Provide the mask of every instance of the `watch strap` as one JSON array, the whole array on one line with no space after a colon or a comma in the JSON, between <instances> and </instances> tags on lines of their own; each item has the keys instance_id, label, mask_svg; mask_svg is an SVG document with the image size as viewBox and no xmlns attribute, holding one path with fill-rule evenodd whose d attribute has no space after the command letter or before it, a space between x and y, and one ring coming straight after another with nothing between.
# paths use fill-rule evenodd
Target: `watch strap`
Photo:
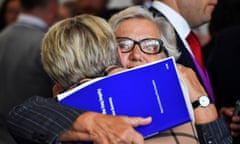
<instances>
[{"instance_id":1,"label":"watch strap","mask_svg":"<svg viewBox=\"0 0 240 144\"><path fill-rule=\"evenodd\" d=\"M192 105L194 109L200 106L200 104L199 100L197 100L193 102Z\"/></svg>"},{"instance_id":2,"label":"watch strap","mask_svg":"<svg viewBox=\"0 0 240 144\"><path fill-rule=\"evenodd\" d=\"M200 106L202 107L206 107L210 104L212 103L211 97L210 99L208 96L201 96L197 99L199 100L194 101L192 104L192 105L194 109ZM201 105L200 100L201 97L207 97L209 100L209 104L206 106Z\"/></svg>"}]
</instances>

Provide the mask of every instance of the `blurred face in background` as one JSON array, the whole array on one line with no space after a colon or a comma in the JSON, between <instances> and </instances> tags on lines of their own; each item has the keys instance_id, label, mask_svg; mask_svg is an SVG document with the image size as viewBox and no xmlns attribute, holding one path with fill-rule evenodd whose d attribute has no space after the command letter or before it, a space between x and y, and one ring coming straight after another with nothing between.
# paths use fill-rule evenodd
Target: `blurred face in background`
<instances>
[{"instance_id":1,"label":"blurred face in background","mask_svg":"<svg viewBox=\"0 0 240 144\"><path fill-rule=\"evenodd\" d=\"M185 18L192 28L198 27L198 26L207 22L211 19L211 15L218 1L219 0L174 0L176 1L179 13Z\"/></svg>"},{"instance_id":2,"label":"blurred face in background","mask_svg":"<svg viewBox=\"0 0 240 144\"><path fill-rule=\"evenodd\" d=\"M58 16L59 12L58 14L59 7L59 3L58 0L54 0L52 1L48 4L47 9L46 7L43 11L44 17L45 22L49 25L47 26L50 26L56 22L57 22L59 17Z\"/></svg>"},{"instance_id":3,"label":"blurred face in background","mask_svg":"<svg viewBox=\"0 0 240 144\"><path fill-rule=\"evenodd\" d=\"M20 12L21 8L20 1L18 0L10 0L7 5L6 8L5 19L6 25L8 25L16 21L17 18Z\"/></svg>"},{"instance_id":4,"label":"blurred face in background","mask_svg":"<svg viewBox=\"0 0 240 144\"><path fill-rule=\"evenodd\" d=\"M80 14L81 13L97 15L101 14L106 8L108 3L108 0L77 0L77 6Z\"/></svg>"},{"instance_id":5,"label":"blurred face in background","mask_svg":"<svg viewBox=\"0 0 240 144\"><path fill-rule=\"evenodd\" d=\"M58 13L59 17L59 21L60 20L67 18L72 17L76 15L78 15L77 10L78 10L76 4L77 4L76 1L67 1L59 5Z\"/></svg>"},{"instance_id":6,"label":"blurred face in background","mask_svg":"<svg viewBox=\"0 0 240 144\"><path fill-rule=\"evenodd\" d=\"M58 14L59 20L61 20L67 18L72 17L71 13L67 6L63 5L60 5L58 10Z\"/></svg>"}]
</instances>

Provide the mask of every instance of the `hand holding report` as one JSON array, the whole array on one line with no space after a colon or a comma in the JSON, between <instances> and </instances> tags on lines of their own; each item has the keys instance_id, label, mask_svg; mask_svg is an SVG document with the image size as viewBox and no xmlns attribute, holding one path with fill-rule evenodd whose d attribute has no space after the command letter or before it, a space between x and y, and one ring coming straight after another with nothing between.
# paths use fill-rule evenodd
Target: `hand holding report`
<instances>
[{"instance_id":1,"label":"hand holding report","mask_svg":"<svg viewBox=\"0 0 240 144\"><path fill-rule=\"evenodd\" d=\"M148 125L137 127L136 130L140 132L145 138L181 124L188 122L191 120L179 79L174 58L171 57L148 64L136 67L110 76L98 78L85 83L71 90L57 96L60 103L76 108L85 110L98 112L104 114L115 115L138 116L145 117L152 116L152 123Z\"/></svg>"}]
</instances>

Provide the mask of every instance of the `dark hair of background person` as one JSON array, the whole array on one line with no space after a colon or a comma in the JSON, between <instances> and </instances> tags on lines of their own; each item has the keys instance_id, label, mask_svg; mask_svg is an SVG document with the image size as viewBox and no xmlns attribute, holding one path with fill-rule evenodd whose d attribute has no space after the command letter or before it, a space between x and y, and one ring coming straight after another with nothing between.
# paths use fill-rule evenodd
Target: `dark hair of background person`
<instances>
[{"instance_id":1,"label":"dark hair of background person","mask_svg":"<svg viewBox=\"0 0 240 144\"><path fill-rule=\"evenodd\" d=\"M75 0L70 0L66 1L60 4L62 5L59 5L58 16L59 16L59 20L60 20L71 17L79 15L78 14L78 10L77 5L76 7L77 1Z\"/></svg>"},{"instance_id":2,"label":"dark hair of background person","mask_svg":"<svg viewBox=\"0 0 240 144\"><path fill-rule=\"evenodd\" d=\"M141 5L147 8L151 7L151 2L152 4L153 0L132 0L132 4L135 5Z\"/></svg>"},{"instance_id":3,"label":"dark hair of background person","mask_svg":"<svg viewBox=\"0 0 240 144\"><path fill-rule=\"evenodd\" d=\"M204 62L207 63L208 59L213 47L215 38L217 34L218 33L224 29L229 27L234 26L240 25L240 0L218 0L218 3L215 8L212 14L212 17L209 23L209 31L211 38L209 42L203 47L203 54Z\"/></svg>"},{"instance_id":4,"label":"dark hair of background person","mask_svg":"<svg viewBox=\"0 0 240 144\"><path fill-rule=\"evenodd\" d=\"M58 8L59 0L20 0L22 8L22 12L28 14L32 14L38 17L44 21L48 26L50 26L58 20ZM57 6L57 11L56 9Z\"/></svg>"},{"instance_id":5,"label":"dark hair of background person","mask_svg":"<svg viewBox=\"0 0 240 144\"><path fill-rule=\"evenodd\" d=\"M110 0L76 0L76 5L78 10L78 14L90 14L104 18L106 20L107 20L114 14L123 9L124 8L110 8L109 9L108 4Z\"/></svg>"},{"instance_id":6,"label":"dark hair of background person","mask_svg":"<svg viewBox=\"0 0 240 144\"><path fill-rule=\"evenodd\" d=\"M41 7L45 7L49 2L49 0L30 0L32 1L26 0L20 0L21 2L21 6L22 4L23 9L30 10L36 7L36 6Z\"/></svg>"},{"instance_id":7,"label":"dark hair of background person","mask_svg":"<svg viewBox=\"0 0 240 144\"><path fill-rule=\"evenodd\" d=\"M219 1L215 9L212 14L212 18L210 21L209 30L211 35L213 36L217 35L215 34L225 28L232 26L240 25L240 10L239 5L240 7L240 1L238 0L219 0Z\"/></svg>"},{"instance_id":8,"label":"dark hair of background person","mask_svg":"<svg viewBox=\"0 0 240 144\"><path fill-rule=\"evenodd\" d=\"M18 15L19 14L21 9L19 0L4 0L1 5L0 8L0 31L13 22L17 19ZM9 7L9 4L12 2L18 2L19 4L16 3L14 6L15 7ZM10 13L11 14L11 18L8 19L7 17Z\"/></svg>"}]
</instances>

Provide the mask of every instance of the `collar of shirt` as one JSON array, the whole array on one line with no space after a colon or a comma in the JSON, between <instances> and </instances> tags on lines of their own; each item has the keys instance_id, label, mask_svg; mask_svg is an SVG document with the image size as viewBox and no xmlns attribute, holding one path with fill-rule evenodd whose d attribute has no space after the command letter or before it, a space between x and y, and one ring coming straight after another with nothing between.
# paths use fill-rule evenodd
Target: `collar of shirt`
<instances>
[{"instance_id":1,"label":"collar of shirt","mask_svg":"<svg viewBox=\"0 0 240 144\"><path fill-rule=\"evenodd\" d=\"M32 15L24 14L20 14L17 21L21 23L29 24L32 25L36 26L42 29L47 29L48 27L48 25L41 19Z\"/></svg>"},{"instance_id":2,"label":"collar of shirt","mask_svg":"<svg viewBox=\"0 0 240 144\"><path fill-rule=\"evenodd\" d=\"M178 34L183 42L185 46L192 55L192 52L186 40L187 37L191 30L190 26L189 25L185 19L179 14L174 10L162 2L160 1L153 1L152 6L154 8L161 12L168 20L174 28L175 30Z\"/></svg>"}]
</instances>

